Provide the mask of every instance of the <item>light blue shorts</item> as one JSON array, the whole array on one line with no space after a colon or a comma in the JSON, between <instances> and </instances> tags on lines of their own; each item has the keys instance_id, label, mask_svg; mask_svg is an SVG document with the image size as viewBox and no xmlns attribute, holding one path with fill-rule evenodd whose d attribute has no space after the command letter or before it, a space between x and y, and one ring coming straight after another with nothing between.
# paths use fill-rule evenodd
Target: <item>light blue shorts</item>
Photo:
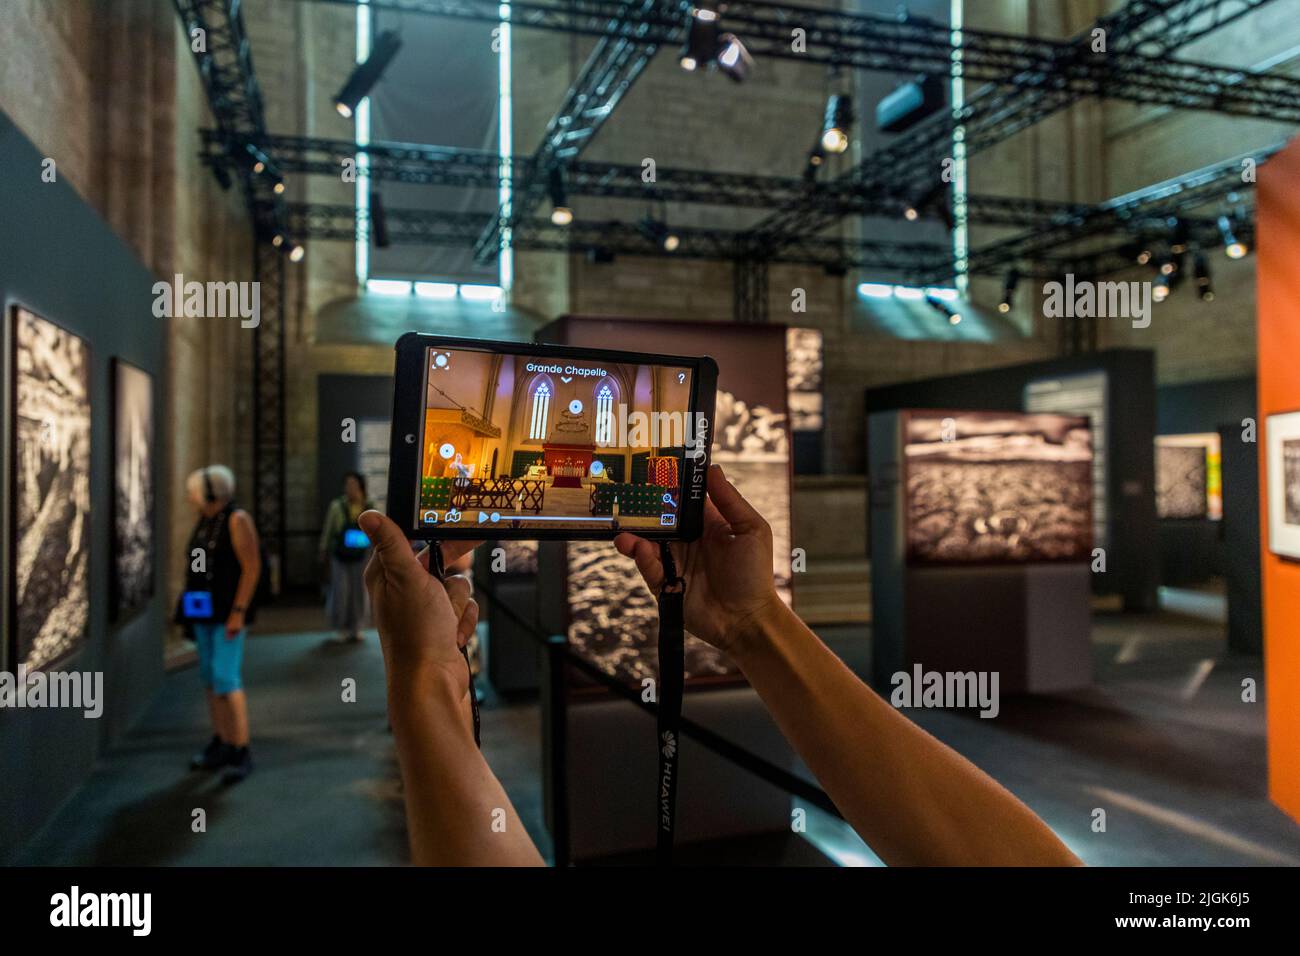
<instances>
[{"instance_id":1,"label":"light blue shorts","mask_svg":"<svg viewBox=\"0 0 1300 956\"><path fill-rule=\"evenodd\" d=\"M241 676L246 630L241 630L233 638L227 639L224 622L218 623L196 623L192 625L197 648L200 676L204 686L219 695L229 694L242 688Z\"/></svg>"}]
</instances>

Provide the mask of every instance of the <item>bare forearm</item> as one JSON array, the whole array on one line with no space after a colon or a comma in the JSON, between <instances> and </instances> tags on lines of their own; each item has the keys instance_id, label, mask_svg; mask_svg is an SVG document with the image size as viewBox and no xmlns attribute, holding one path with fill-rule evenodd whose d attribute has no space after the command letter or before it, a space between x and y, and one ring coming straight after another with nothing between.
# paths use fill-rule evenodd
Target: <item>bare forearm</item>
<instances>
[{"instance_id":1,"label":"bare forearm","mask_svg":"<svg viewBox=\"0 0 1300 956\"><path fill-rule=\"evenodd\" d=\"M1065 865L1079 862L1042 821L1008 791L953 750L926 733L869 689L784 605L763 616L734 645L735 658L789 740L856 831L890 865Z\"/></svg>"},{"instance_id":2,"label":"bare forearm","mask_svg":"<svg viewBox=\"0 0 1300 956\"><path fill-rule=\"evenodd\" d=\"M451 692L435 681L424 681L422 688L394 688L389 695L389 709L403 780L412 858L417 865L460 866L511 866L544 865L505 792L475 745L459 701L453 701Z\"/></svg>"}]
</instances>

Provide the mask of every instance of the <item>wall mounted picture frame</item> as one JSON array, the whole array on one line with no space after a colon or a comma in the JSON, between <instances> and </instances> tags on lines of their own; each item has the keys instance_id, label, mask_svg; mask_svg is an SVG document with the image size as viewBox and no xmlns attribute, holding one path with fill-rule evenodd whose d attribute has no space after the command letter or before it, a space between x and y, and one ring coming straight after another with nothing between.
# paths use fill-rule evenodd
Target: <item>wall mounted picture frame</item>
<instances>
[{"instance_id":1,"label":"wall mounted picture frame","mask_svg":"<svg viewBox=\"0 0 1300 956\"><path fill-rule=\"evenodd\" d=\"M91 441L90 348L84 339L19 305L12 308L11 514L13 526L9 542L8 627L12 643L9 660L13 668L26 667L28 671L49 670L83 647L88 635L91 532Z\"/></svg>"},{"instance_id":2,"label":"wall mounted picture frame","mask_svg":"<svg viewBox=\"0 0 1300 956\"><path fill-rule=\"evenodd\" d=\"M155 430L153 376L120 358L114 358L112 368L112 455L113 469L112 506L112 560L113 574L110 593L113 619L120 622L142 609L154 594L155 568L154 513L155 496L154 473L154 444Z\"/></svg>"},{"instance_id":3,"label":"wall mounted picture frame","mask_svg":"<svg viewBox=\"0 0 1300 956\"><path fill-rule=\"evenodd\" d=\"M1271 552L1285 558L1300 560L1300 411L1268 415L1266 420L1267 470L1268 547Z\"/></svg>"}]
</instances>

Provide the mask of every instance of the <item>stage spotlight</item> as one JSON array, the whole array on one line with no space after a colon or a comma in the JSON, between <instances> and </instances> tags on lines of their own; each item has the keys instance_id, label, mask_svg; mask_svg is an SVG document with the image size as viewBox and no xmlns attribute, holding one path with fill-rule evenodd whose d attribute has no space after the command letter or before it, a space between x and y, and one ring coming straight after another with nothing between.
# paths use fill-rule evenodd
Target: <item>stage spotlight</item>
<instances>
[{"instance_id":1,"label":"stage spotlight","mask_svg":"<svg viewBox=\"0 0 1300 956\"><path fill-rule=\"evenodd\" d=\"M753 68L754 62L752 57L739 39L734 34L728 33L721 36L719 51L716 58L720 70L731 79L736 82L743 82Z\"/></svg>"},{"instance_id":2,"label":"stage spotlight","mask_svg":"<svg viewBox=\"0 0 1300 956\"><path fill-rule=\"evenodd\" d=\"M847 150L849 143L849 134L853 121L852 99L848 94L832 94L828 99L824 114L821 145L827 152L839 154Z\"/></svg>"},{"instance_id":3,"label":"stage spotlight","mask_svg":"<svg viewBox=\"0 0 1300 956\"><path fill-rule=\"evenodd\" d=\"M958 311L934 295L927 292L925 296L925 300L930 307L938 314L947 320L950 325L955 325L960 323L962 317Z\"/></svg>"},{"instance_id":4,"label":"stage spotlight","mask_svg":"<svg viewBox=\"0 0 1300 956\"><path fill-rule=\"evenodd\" d=\"M274 181L273 190L276 195L282 195L286 188L285 182L281 179Z\"/></svg>"},{"instance_id":5,"label":"stage spotlight","mask_svg":"<svg viewBox=\"0 0 1300 956\"><path fill-rule=\"evenodd\" d=\"M1176 217L1170 217L1169 224L1171 228L1170 251L1175 255L1181 255L1187 251L1189 240L1189 229L1186 222Z\"/></svg>"},{"instance_id":6,"label":"stage spotlight","mask_svg":"<svg viewBox=\"0 0 1300 956\"><path fill-rule=\"evenodd\" d=\"M1155 302L1164 302L1170 294L1171 288L1168 276L1162 274L1157 276L1153 284L1152 296Z\"/></svg>"},{"instance_id":7,"label":"stage spotlight","mask_svg":"<svg viewBox=\"0 0 1300 956\"><path fill-rule=\"evenodd\" d=\"M804 172L804 179L810 183L814 182L820 168L824 165L825 159L825 154L819 140L809 152L806 161Z\"/></svg>"},{"instance_id":8,"label":"stage spotlight","mask_svg":"<svg viewBox=\"0 0 1300 956\"><path fill-rule=\"evenodd\" d=\"M648 214L638 223L638 230L649 240L667 252L674 252L680 247L680 239L669 227L666 222Z\"/></svg>"},{"instance_id":9,"label":"stage spotlight","mask_svg":"<svg viewBox=\"0 0 1300 956\"><path fill-rule=\"evenodd\" d=\"M903 215L907 221L916 221L928 211L937 212L945 221L949 220L946 209L938 202L946 190L946 185L941 181L935 185L927 186L906 204Z\"/></svg>"},{"instance_id":10,"label":"stage spotlight","mask_svg":"<svg viewBox=\"0 0 1300 956\"><path fill-rule=\"evenodd\" d=\"M1208 263L1204 254L1197 252L1194 261L1194 278L1199 298L1203 301L1208 302L1213 301L1215 297Z\"/></svg>"},{"instance_id":11,"label":"stage spotlight","mask_svg":"<svg viewBox=\"0 0 1300 956\"><path fill-rule=\"evenodd\" d=\"M284 234L277 232L272 237L271 242L274 248L280 248L284 242Z\"/></svg>"},{"instance_id":12,"label":"stage spotlight","mask_svg":"<svg viewBox=\"0 0 1300 956\"><path fill-rule=\"evenodd\" d=\"M1225 254L1232 259L1242 259L1248 252L1248 247L1236 237L1234 221L1229 215L1219 216L1218 225L1224 246Z\"/></svg>"},{"instance_id":13,"label":"stage spotlight","mask_svg":"<svg viewBox=\"0 0 1300 956\"><path fill-rule=\"evenodd\" d=\"M381 193L377 190L371 190L369 196L371 235L376 248L387 248L391 244L389 235L386 226L386 214Z\"/></svg>"},{"instance_id":14,"label":"stage spotlight","mask_svg":"<svg viewBox=\"0 0 1300 956\"><path fill-rule=\"evenodd\" d=\"M278 170L264 152L253 143L246 143L245 148L247 158L251 165L252 174L259 175L267 174L273 179L283 179Z\"/></svg>"},{"instance_id":15,"label":"stage spotlight","mask_svg":"<svg viewBox=\"0 0 1300 956\"><path fill-rule=\"evenodd\" d=\"M1013 268L1005 275L1002 297L998 305L998 311L1004 314L1009 313L1013 305L1015 292L1020 278L1018 270Z\"/></svg>"},{"instance_id":16,"label":"stage spotlight","mask_svg":"<svg viewBox=\"0 0 1300 956\"><path fill-rule=\"evenodd\" d=\"M572 223L574 217L572 209L568 206L563 171L559 166L553 166L548 175L548 192L552 203L551 222L558 226L566 226Z\"/></svg>"},{"instance_id":17,"label":"stage spotlight","mask_svg":"<svg viewBox=\"0 0 1300 956\"><path fill-rule=\"evenodd\" d=\"M357 65L349 78L335 98L336 111L345 118L350 118L362 100L368 95L399 50L402 44L397 31L384 31L375 39L370 55L365 62Z\"/></svg>"},{"instance_id":18,"label":"stage spotlight","mask_svg":"<svg viewBox=\"0 0 1300 956\"><path fill-rule=\"evenodd\" d=\"M291 247L289 253L289 260L295 263L302 261L305 255L305 248L300 244L295 243Z\"/></svg>"},{"instance_id":19,"label":"stage spotlight","mask_svg":"<svg viewBox=\"0 0 1300 956\"><path fill-rule=\"evenodd\" d=\"M704 7L694 7L688 17L687 38L679 58L679 63L684 70L693 71L706 66L718 56L720 49L718 14L716 10Z\"/></svg>"}]
</instances>

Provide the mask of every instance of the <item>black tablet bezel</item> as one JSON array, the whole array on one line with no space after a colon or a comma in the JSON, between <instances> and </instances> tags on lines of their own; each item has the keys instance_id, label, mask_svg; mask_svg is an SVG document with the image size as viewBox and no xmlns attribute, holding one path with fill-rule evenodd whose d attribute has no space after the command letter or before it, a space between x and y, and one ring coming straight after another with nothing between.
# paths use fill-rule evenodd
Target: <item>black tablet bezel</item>
<instances>
[{"instance_id":1,"label":"black tablet bezel","mask_svg":"<svg viewBox=\"0 0 1300 956\"><path fill-rule=\"evenodd\" d=\"M694 540L702 534L707 471L710 463L718 370L716 362L710 358L500 341L412 332L404 334L395 345L394 399L390 443L387 513L412 540L479 540L484 538L522 540L609 540L616 536L620 530L511 528L504 522L488 526L478 524L446 525L433 528L416 525L416 480L420 467L420 437L425 398L425 361L428 348L469 349L539 357L688 367L692 369L691 411L700 414L703 454L685 458L681 505L676 528L636 528L634 534L654 540Z\"/></svg>"}]
</instances>

